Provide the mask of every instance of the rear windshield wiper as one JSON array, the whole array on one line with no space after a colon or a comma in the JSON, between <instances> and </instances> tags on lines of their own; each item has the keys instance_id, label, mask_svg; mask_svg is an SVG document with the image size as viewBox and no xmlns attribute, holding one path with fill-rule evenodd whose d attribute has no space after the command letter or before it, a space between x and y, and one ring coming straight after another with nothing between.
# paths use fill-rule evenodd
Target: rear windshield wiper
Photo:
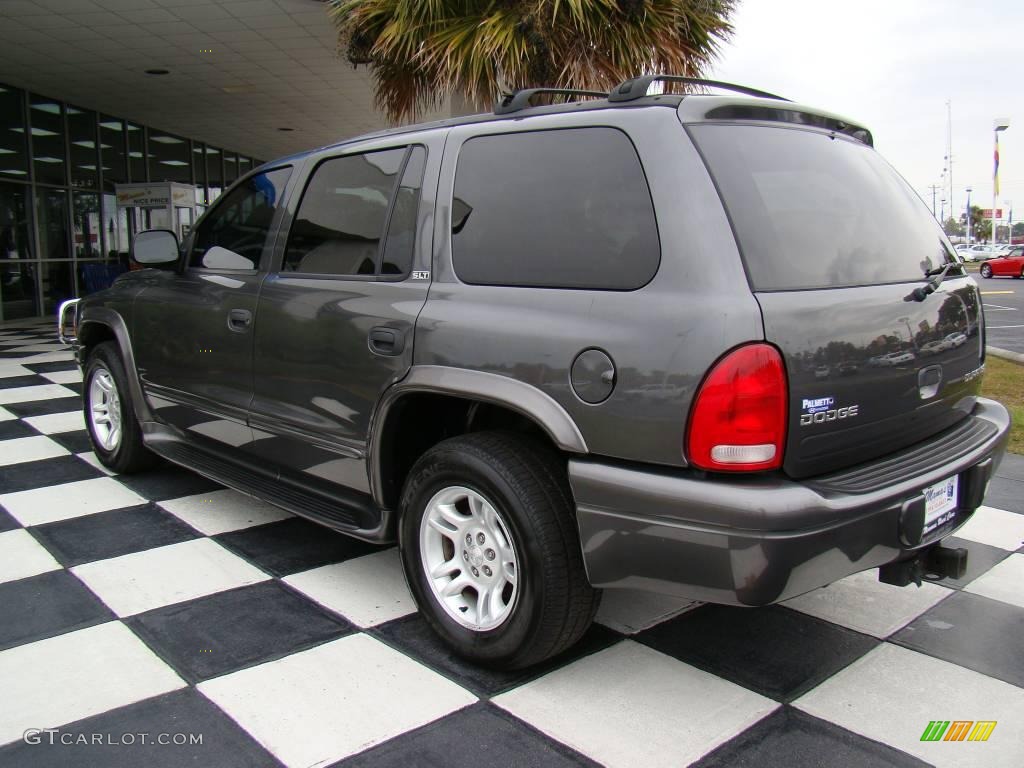
<instances>
[{"instance_id":1,"label":"rear windshield wiper","mask_svg":"<svg viewBox=\"0 0 1024 768\"><path fill-rule=\"evenodd\" d=\"M946 263L945 265L928 270L925 270L925 278L928 279L925 285L914 289L904 300L922 302L941 285L951 268L956 267L963 269L961 264L955 261Z\"/></svg>"}]
</instances>

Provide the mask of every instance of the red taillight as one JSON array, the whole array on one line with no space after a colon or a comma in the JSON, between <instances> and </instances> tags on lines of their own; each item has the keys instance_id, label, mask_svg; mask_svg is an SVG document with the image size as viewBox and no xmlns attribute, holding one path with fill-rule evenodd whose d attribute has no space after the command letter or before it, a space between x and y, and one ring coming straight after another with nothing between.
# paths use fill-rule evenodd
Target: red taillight
<instances>
[{"instance_id":1,"label":"red taillight","mask_svg":"<svg viewBox=\"0 0 1024 768\"><path fill-rule=\"evenodd\" d=\"M787 416L787 387L785 370L781 356L776 348L764 343L753 343L736 349L716 363L700 388L694 401L688 426L686 445L689 462L695 467L715 471L743 471L777 469L782 465Z\"/></svg>"}]
</instances>

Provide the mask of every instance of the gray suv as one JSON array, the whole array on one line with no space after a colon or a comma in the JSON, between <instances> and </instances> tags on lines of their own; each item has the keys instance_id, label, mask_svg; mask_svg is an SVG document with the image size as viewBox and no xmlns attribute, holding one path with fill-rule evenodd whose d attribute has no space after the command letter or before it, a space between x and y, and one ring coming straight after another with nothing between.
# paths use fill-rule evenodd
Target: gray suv
<instances>
[{"instance_id":1,"label":"gray suv","mask_svg":"<svg viewBox=\"0 0 1024 768\"><path fill-rule=\"evenodd\" d=\"M963 573L966 552L939 545L976 510L1006 445L1009 417L1004 406L977 396L984 367L984 326L979 291L923 202L873 149L870 132L849 120L736 85L730 95L647 93L652 81L687 81L686 77L638 77L597 98L531 106L550 91L521 91L482 115L385 131L265 164L227 190L180 244L166 231L142 232L134 240L135 269L104 290L61 308L61 335L74 346L85 374L84 409L96 456L115 472L139 471L160 457L366 542L398 542L407 581L427 622L456 652L480 663L510 668L532 665L571 646L591 624L604 588L644 589L724 604L756 607L781 601L877 565L884 581L901 584ZM961 333L959 345L930 343Z\"/></svg>"}]
</instances>

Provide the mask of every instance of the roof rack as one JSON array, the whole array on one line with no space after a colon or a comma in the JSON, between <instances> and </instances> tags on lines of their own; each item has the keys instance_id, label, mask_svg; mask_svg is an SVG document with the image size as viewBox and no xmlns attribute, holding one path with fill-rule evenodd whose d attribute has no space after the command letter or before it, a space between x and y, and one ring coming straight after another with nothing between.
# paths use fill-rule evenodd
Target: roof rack
<instances>
[{"instance_id":1,"label":"roof rack","mask_svg":"<svg viewBox=\"0 0 1024 768\"><path fill-rule=\"evenodd\" d=\"M606 98L608 94L603 92L584 90L552 88L533 88L518 90L511 94L507 94L501 97L494 107L494 114L499 115L513 113L529 107L533 97L540 94L556 94L570 96L586 96L600 98Z\"/></svg>"},{"instance_id":2,"label":"roof rack","mask_svg":"<svg viewBox=\"0 0 1024 768\"><path fill-rule=\"evenodd\" d=\"M622 102L635 100L645 97L652 82L677 82L719 88L757 97L786 101L790 100L773 94L756 89L730 83L719 81L673 75L644 75L625 81L613 89L608 96L609 102Z\"/></svg>"}]
</instances>

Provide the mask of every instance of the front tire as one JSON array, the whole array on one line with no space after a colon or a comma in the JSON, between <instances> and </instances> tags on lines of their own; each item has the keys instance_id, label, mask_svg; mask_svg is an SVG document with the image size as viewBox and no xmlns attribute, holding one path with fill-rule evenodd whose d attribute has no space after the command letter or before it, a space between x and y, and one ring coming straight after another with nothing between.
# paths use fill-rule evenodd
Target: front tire
<instances>
[{"instance_id":1,"label":"front tire","mask_svg":"<svg viewBox=\"0 0 1024 768\"><path fill-rule=\"evenodd\" d=\"M400 547L406 578L427 623L457 654L484 665L512 669L530 666L557 654L574 644L590 626L601 595L587 583L563 458L542 444L513 433L484 432L456 437L439 443L418 460L406 481L401 500Z\"/></svg>"},{"instance_id":2,"label":"front tire","mask_svg":"<svg viewBox=\"0 0 1024 768\"><path fill-rule=\"evenodd\" d=\"M992 270L990 264L983 264L980 269L980 273L982 277L987 278L992 278Z\"/></svg>"},{"instance_id":3,"label":"front tire","mask_svg":"<svg viewBox=\"0 0 1024 768\"><path fill-rule=\"evenodd\" d=\"M105 342L96 346L88 356L84 377L83 404L86 426L94 452L101 463L113 472L128 474L148 469L155 465L157 459L143 444L141 431L132 407L126 374L117 346L112 342Z\"/></svg>"}]
</instances>

